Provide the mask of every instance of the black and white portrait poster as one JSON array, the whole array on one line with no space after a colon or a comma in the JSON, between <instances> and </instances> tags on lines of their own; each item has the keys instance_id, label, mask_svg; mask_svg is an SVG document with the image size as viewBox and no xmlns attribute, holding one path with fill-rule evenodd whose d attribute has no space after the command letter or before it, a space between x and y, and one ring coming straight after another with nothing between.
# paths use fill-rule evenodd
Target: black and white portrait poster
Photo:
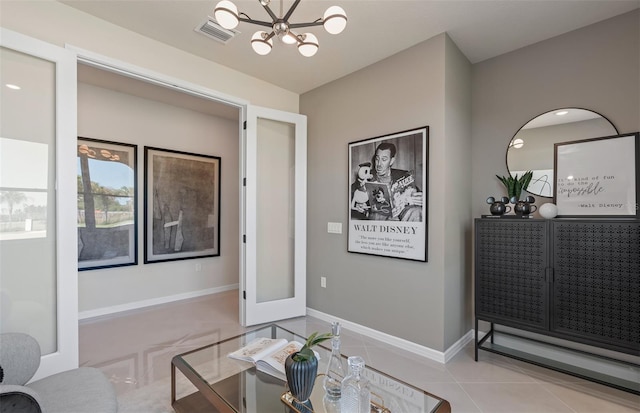
<instances>
[{"instance_id":1,"label":"black and white portrait poster","mask_svg":"<svg viewBox=\"0 0 640 413\"><path fill-rule=\"evenodd\" d=\"M392 257L420 261L427 261L428 149L428 126L355 142L349 144L349 208L348 251L352 252Z\"/></svg>"}]
</instances>

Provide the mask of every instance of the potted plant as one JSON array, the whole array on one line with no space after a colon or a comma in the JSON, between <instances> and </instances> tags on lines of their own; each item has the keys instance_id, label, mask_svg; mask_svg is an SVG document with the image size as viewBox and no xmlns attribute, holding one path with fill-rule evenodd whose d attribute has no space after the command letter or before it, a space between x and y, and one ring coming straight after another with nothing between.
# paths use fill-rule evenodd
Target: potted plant
<instances>
[{"instance_id":1,"label":"potted plant","mask_svg":"<svg viewBox=\"0 0 640 413\"><path fill-rule=\"evenodd\" d=\"M526 190L532 178L533 173L532 171L528 171L520 177L516 174L515 177L509 174L507 177L495 175L504 185L507 189L508 195L510 202L514 204L520 200L521 190Z\"/></svg>"},{"instance_id":2,"label":"potted plant","mask_svg":"<svg viewBox=\"0 0 640 413\"><path fill-rule=\"evenodd\" d=\"M317 374L318 360L312 348L314 346L324 341L328 340L332 337L331 333L320 334L314 331L309 337L299 352L289 355L285 361L285 371L287 380L292 396L300 403L306 403L310 397Z\"/></svg>"}]
</instances>

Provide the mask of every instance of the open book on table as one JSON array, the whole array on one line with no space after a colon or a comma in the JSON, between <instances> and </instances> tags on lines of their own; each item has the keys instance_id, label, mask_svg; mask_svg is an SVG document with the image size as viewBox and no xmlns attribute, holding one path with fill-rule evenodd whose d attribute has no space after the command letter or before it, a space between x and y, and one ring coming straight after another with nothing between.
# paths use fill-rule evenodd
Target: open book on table
<instances>
[{"instance_id":1,"label":"open book on table","mask_svg":"<svg viewBox=\"0 0 640 413\"><path fill-rule=\"evenodd\" d=\"M229 354L228 357L235 359L251 362L255 364L257 370L264 372L282 380L286 382L285 367L285 360L291 354L299 351L304 345L295 341L289 342L285 339L256 338L245 346Z\"/></svg>"}]
</instances>

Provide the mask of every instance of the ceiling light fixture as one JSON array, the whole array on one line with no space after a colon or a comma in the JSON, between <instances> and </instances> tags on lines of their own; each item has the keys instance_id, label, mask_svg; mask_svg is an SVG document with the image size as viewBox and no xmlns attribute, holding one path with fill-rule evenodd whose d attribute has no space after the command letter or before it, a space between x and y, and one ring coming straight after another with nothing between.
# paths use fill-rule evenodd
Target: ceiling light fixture
<instances>
[{"instance_id":1,"label":"ceiling light fixture","mask_svg":"<svg viewBox=\"0 0 640 413\"><path fill-rule=\"evenodd\" d=\"M78 153L85 155L90 158L91 158L95 159L96 155L96 151L90 148L87 145L83 144L78 146Z\"/></svg>"},{"instance_id":2,"label":"ceiling light fixture","mask_svg":"<svg viewBox=\"0 0 640 413\"><path fill-rule=\"evenodd\" d=\"M515 138L509 145L509 147L512 147L518 149L522 148L524 145L524 140L520 138Z\"/></svg>"},{"instance_id":3,"label":"ceiling light fixture","mask_svg":"<svg viewBox=\"0 0 640 413\"><path fill-rule=\"evenodd\" d=\"M276 16L269 6L271 0L258 0L272 19L272 22L254 20L244 13L239 13L236 5L229 0L222 0L215 6L214 13L216 21L224 28L230 30L236 28L240 21L271 28L271 32L263 31L258 31L251 37L251 44L254 51L260 55L268 55L273 47L273 37L277 37L285 44L297 44L298 50L304 57L311 57L317 53L319 46L317 37L311 33L296 34L292 29L303 28L322 25L329 34L340 34L346 26L347 20L345 11L340 6L331 6L325 12L323 17L312 22L302 23L289 23L290 18L301 0L296 0L286 13L283 13L283 0L280 3L280 17Z\"/></svg>"}]
</instances>

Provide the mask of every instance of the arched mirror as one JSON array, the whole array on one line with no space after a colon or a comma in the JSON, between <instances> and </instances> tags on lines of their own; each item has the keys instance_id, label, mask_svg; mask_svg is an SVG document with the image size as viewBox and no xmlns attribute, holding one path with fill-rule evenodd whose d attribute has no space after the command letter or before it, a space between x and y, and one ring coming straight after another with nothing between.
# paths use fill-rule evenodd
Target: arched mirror
<instances>
[{"instance_id":1,"label":"arched mirror","mask_svg":"<svg viewBox=\"0 0 640 413\"><path fill-rule=\"evenodd\" d=\"M554 169L554 144L559 143L598 137L617 135L618 131L608 119L597 113L589 110L576 108L564 108L550 111L533 118L518 130L509 143L506 156L507 169L512 176L520 176L529 170L533 171L533 177L527 189L529 193L543 197L553 197L553 188L555 180Z\"/></svg>"}]
</instances>

